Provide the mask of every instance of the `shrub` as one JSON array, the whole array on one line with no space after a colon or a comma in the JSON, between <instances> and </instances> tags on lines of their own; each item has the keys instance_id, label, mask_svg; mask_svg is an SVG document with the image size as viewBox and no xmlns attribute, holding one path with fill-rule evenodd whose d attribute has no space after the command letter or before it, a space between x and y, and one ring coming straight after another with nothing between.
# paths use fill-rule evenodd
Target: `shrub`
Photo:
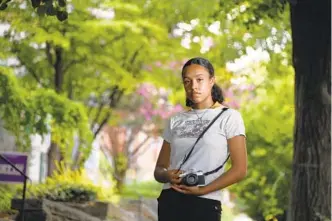
<instances>
[{"instance_id":1,"label":"shrub","mask_svg":"<svg viewBox=\"0 0 332 221\"><path fill-rule=\"evenodd\" d=\"M35 198L39 199L46 198L54 201L71 202L103 201L108 202L116 202L119 200L119 196L114 192L114 186L106 187L95 184L87 175L87 173L84 169L72 170L64 166L64 164L59 164L57 170L52 177L47 178L45 182L40 184L32 184L28 183L27 186L26 198ZM11 198L21 198L22 195L23 185L21 184L12 185L0 184L0 211L5 212L10 211L11 203Z\"/></svg>"},{"instance_id":2,"label":"shrub","mask_svg":"<svg viewBox=\"0 0 332 221\"><path fill-rule=\"evenodd\" d=\"M87 175L87 173L84 169L72 170L63 164L59 164L57 169L53 176L46 179L45 183L40 184L36 185L32 185L29 189L29 193L31 197L41 198L44 197L51 200L58 201L76 202L91 201L97 200L104 201L114 202L118 200L118 196L116 195L114 189L114 185L106 188L93 182Z\"/></svg>"},{"instance_id":3,"label":"shrub","mask_svg":"<svg viewBox=\"0 0 332 221\"><path fill-rule=\"evenodd\" d=\"M0 184L0 212L9 212L11 211L10 206L11 208L11 200L15 195L17 187L16 185Z\"/></svg>"}]
</instances>

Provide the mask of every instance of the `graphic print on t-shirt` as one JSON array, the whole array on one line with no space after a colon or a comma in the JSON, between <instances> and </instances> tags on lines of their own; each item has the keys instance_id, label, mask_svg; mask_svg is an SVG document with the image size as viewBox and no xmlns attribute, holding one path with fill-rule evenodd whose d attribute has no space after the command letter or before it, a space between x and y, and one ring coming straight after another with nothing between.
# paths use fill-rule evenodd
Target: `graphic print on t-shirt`
<instances>
[{"instance_id":1,"label":"graphic print on t-shirt","mask_svg":"<svg viewBox=\"0 0 332 221\"><path fill-rule=\"evenodd\" d=\"M174 129L173 127L174 134L176 137L181 138L197 138L203 131L208 125L210 122L210 120L204 120L196 119L198 120L193 120L181 121L177 123L174 124Z\"/></svg>"}]
</instances>

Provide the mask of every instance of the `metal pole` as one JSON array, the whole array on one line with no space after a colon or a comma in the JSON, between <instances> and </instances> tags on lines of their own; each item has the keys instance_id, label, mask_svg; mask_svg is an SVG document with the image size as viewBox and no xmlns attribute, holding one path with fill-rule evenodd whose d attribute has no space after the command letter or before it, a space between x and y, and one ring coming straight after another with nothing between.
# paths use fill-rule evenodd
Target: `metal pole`
<instances>
[{"instance_id":1,"label":"metal pole","mask_svg":"<svg viewBox=\"0 0 332 221\"><path fill-rule=\"evenodd\" d=\"M24 221L25 203L26 193L26 186L27 180L25 176L24 178L23 192L22 199L23 203L22 201L21 214L21 221Z\"/></svg>"},{"instance_id":2,"label":"metal pole","mask_svg":"<svg viewBox=\"0 0 332 221\"><path fill-rule=\"evenodd\" d=\"M139 197L139 209L138 213L139 211L138 217L139 221L142 221L142 198L140 194Z\"/></svg>"}]
</instances>

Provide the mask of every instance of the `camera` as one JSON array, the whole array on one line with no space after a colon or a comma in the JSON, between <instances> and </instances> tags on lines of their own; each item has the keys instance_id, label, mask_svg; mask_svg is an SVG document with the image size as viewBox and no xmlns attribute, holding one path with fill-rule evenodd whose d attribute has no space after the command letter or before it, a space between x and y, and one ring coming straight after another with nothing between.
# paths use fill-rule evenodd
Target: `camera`
<instances>
[{"instance_id":1,"label":"camera","mask_svg":"<svg viewBox=\"0 0 332 221\"><path fill-rule=\"evenodd\" d=\"M182 174L179 175L180 178L182 178L180 184L188 186L204 186L205 184L205 177L202 171L189 171L191 172L186 172Z\"/></svg>"}]
</instances>

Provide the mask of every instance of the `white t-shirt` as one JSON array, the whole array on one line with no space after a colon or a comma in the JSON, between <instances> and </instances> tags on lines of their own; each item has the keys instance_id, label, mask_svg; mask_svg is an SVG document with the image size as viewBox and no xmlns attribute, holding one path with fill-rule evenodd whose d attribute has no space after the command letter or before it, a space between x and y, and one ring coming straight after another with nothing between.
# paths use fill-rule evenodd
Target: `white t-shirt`
<instances>
[{"instance_id":1,"label":"white t-shirt","mask_svg":"<svg viewBox=\"0 0 332 221\"><path fill-rule=\"evenodd\" d=\"M231 109L225 110L206 132L196 145L188 160L184 164L181 169L185 171L191 170L207 172L213 170L225 162L228 154L228 150L227 139L240 135L245 135L245 126L241 115L237 110ZM167 169L178 169L183 160L184 156L189 153L190 150L197 138L215 116L221 112L222 107L218 107L211 109L198 109L182 112L175 115L169 119L166 128L164 129L163 138L170 143L171 148L170 161L170 167ZM220 176L224 171L224 167L217 172L205 177L205 183L208 184ZM221 201L221 194L219 190L202 196L202 197ZM170 188L170 183L164 184L163 189L167 189Z\"/></svg>"}]
</instances>

